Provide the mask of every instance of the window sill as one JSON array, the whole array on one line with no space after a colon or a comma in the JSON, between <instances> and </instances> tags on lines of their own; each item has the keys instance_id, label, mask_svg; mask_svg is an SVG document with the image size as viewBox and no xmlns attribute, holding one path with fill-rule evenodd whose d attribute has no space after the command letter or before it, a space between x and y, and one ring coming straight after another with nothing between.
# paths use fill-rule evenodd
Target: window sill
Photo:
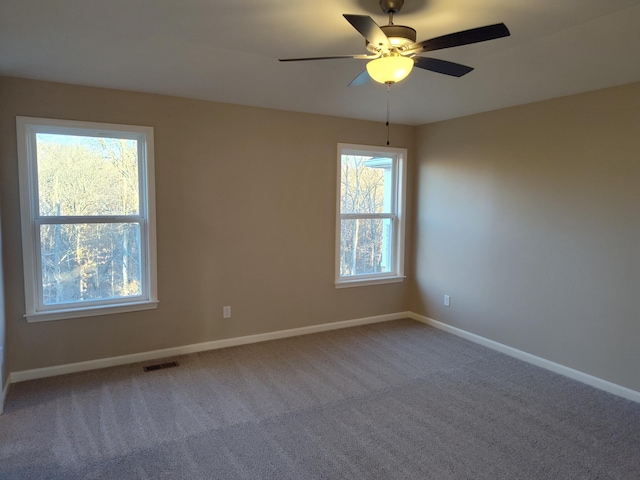
<instances>
[{"instance_id":1,"label":"window sill","mask_svg":"<svg viewBox=\"0 0 640 480\"><path fill-rule=\"evenodd\" d=\"M395 283L403 282L406 277L404 276L386 276L388 277L363 278L354 279L346 280L340 280L335 282L335 288L339 289L341 288L358 287L362 286L375 285Z\"/></svg>"},{"instance_id":2,"label":"window sill","mask_svg":"<svg viewBox=\"0 0 640 480\"><path fill-rule=\"evenodd\" d=\"M131 303L102 306L98 306L77 308L56 310L25 314L24 316L29 323L77 318L129 312L145 310L156 309L159 302L156 300Z\"/></svg>"}]
</instances>

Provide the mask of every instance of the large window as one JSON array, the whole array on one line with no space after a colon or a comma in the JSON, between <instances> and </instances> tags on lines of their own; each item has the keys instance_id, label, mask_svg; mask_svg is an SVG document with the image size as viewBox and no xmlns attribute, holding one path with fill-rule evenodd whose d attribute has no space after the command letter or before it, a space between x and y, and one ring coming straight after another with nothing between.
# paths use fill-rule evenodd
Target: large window
<instances>
[{"instance_id":1,"label":"large window","mask_svg":"<svg viewBox=\"0 0 640 480\"><path fill-rule=\"evenodd\" d=\"M153 128L145 127L18 117L17 122L26 313L27 321L41 321L154 308L157 304L156 281L155 215L153 163Z\"/></svg>"},{"instance_id":2,"label":"large window","mask_svg":"<svg viewBox=\"0 0 640 480\"><path fill-rule=\"evenodd\" d=\"M404 258L404 215L406 150L396 148L338 144L338 186L336 248L336 287L343 287L402 281Z\"/></svg>"}]
</instances>

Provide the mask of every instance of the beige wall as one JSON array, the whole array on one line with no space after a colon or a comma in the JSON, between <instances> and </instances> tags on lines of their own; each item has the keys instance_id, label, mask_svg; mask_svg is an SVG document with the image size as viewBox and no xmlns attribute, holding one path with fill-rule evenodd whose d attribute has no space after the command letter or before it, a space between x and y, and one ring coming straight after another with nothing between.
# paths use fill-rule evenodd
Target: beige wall
<instances>
[{"instance_id":1,"label":"beige wall","mask_svg":"<svg viewBox=\"0 0 640 480\"><path fill-rule=\"evenodd\" d=\"M2 241L1 226L0 228L0 413L2 413L3 407L3 390L9 375L8 362L5 360L7 355L6 342L6 332L5 309L4 282L4 272L1 252L2 254Z\"/></svg>"},{"instance_id":2,"label":"beige wall","mask_svg":"<svg viewBox=\"0 0 640 480\"><path fill-rule=\"evenodd\" d=\"M640 83L413 128L397 126L392 129L392 144L409 148L411 185L416 190L414 220L407 229L416 246L405 264L410 283L335 290L333 286L336 142L382 145L387 136L383 124L151 95L0 77L0 148L8 361L11 372L316 324L410 310L639 391L640 287ZM160 306L154 311L29 324L22 318L24 307L15 130L15 115L148 125L155 128L159 290ZM233 319L221 320L222 305L233 306ZM451 294L451 308L442 307L442 295Z\"/></svg>"},{"instance_id":3,"label":"beige wall","mask_svg":"<svg viewBox=\"0 0 640 480\"><path fill-rule=\"evenodd\" d=\"M333 283L337 142L385 145L386 128L380 123L262 109L152 95L0 77L0 148L7 320L10 370L16 371L165 348L225 338L404 311L408 300L408 283L335 290ZM15 119L17 115L145 125L155 128L159 309L151 311L29 324L23 319L24 305L16 151ZM414 146L414 127L394 126L391 144L409 149L410 161ZM232 305L233 319L222 320L222 306Z\"/></svg>"},{"instance_id":4,"label":"beige wall","mask_svg":"<svg viewBox=\"0 0 640 480\"><path fill-rule=\"evenodd\" d=\"M419 127L415 171L415 276L410 295L410 310L624 386L640 391L640 83L628 85ZM443 307L443 294L451 295L451 307Z\"/></svg>"}]
</instances>

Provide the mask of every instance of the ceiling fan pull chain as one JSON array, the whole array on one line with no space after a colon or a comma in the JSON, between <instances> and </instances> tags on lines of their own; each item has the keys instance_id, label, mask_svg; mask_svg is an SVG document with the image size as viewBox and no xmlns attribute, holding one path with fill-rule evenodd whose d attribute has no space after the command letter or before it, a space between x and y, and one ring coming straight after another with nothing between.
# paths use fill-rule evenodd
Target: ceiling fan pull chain
<instances>
[{"instance_id":1,"label":"ceiling fan pull chain","mask_svg":"<svg viewBox=\"0 0 640 480\"><path fill-rule=\"evenodd\" d=\"M391 84L387 82L387 115L386 119L387 135L387 146L391 145L390 144L390 92Z\"/></svg>"}]
</instances>

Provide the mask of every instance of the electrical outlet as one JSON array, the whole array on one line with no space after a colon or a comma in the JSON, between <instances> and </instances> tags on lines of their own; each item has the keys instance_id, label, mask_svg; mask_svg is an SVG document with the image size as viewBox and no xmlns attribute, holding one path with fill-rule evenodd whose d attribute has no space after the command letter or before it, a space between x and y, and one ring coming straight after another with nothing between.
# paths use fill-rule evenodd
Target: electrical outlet
<instances>
[{"instance_id":1,"label":"electrical outlet","mask_svg":"<svg viewBox=\"0 0 640 480\"><path fill-rule=\"evenodd\" d=\"M230 318L231 318L231 306L224 306L223 309L223 318L227 319Z\"/></svg>"},{"instance_id":2,"label":"electrical outlet","mask_svg":"<svg viewBox=\"0 0 640 480\"><path fill-rule=\"evenodd\" d=\"M450 296L448 295L444 295L444 306L450 307Z\"/></svg>"}]
</instances>

